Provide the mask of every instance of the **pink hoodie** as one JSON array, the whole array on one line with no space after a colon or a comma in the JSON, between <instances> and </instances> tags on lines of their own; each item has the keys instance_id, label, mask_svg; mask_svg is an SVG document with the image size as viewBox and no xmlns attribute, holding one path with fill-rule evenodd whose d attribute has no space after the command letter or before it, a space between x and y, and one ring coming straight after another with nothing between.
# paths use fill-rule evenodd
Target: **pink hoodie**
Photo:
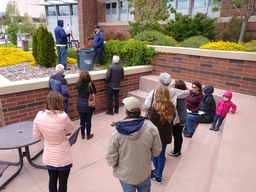
<instances>
[{"instance_id":1,"label":"pink hoodie","mask_svg":"<svg viewBox=\"0 0 256 192\"><path fill-rule=\"evenodd\" d=\"M227 96L229 99L229 101L224 101L223 98L220 100L216 108L216 114L220 115L222 117L226 117L227 113L229 112L230 108L232 108L231 113L234 114L236 110L237 106L232 102L231 101L232 96L232 92L228 91L224 93L223 96Z\"/></svg>"}]
</instances>

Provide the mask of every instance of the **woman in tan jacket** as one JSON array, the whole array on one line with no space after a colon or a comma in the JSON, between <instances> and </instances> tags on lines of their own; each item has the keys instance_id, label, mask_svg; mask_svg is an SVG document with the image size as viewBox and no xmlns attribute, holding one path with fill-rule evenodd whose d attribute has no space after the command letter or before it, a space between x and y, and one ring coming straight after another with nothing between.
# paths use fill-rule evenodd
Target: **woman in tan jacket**
<instances>
[{"instance_id":1,"label":"woman in tan jacket","mask_svg":"<svg viewBox=\"0 0 256 192\"><path fill-rule=\"evenodd\" d=\"M43 163L45 163L48 170L49 176L49 192L57 192L57 183L59 179L59 192L67 192L67 182L72 164L72 157L70 149L70 144L66 136L66 132L71 132L75 127L73 123L68 116L63 110L63 96L56 92L51 92L47 95L46 102L46 107L43 111L39 111L37 115L34 120L33 133L34 138L41 140L44 140L44 144Z\"/></svg>"}]
</instances>

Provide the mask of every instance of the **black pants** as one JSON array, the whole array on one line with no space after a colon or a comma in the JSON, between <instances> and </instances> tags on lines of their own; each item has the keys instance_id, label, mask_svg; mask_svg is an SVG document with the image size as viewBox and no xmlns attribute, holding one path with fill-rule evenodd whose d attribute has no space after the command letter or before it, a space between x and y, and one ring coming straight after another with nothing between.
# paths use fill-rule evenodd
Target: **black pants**
<instances>
[{"instance_id":1,"label":"black pants","mask_svg":"<svg viewBox=\"0 0 256 192\"><path fill-rule=\"evenodd\" d=\"M94 64L97 56L98 56L98 60L100 65L104 64L103 63L103 48L105 47L101 47L97 48L94 48L93 62Z\"/></svg>"},{"instance_id":2,"label":"black pants","mask_svg":"<svg viewBox=\"0 0 256 192\"><path fill-rule=\"evenodd\" d=\"M173 125L175 126L173 126L173 130L174 146L174 153L180 153L182 146L183 141L182 132L184 126Z\"/></svg>"},{"instance_id":3,"label":"black pants","mask_svg":"<svg viewBox=\"0 0 256 192\"><path fill-rule=\"evenodd\" d=\"M118 113L119 107L119 90L114 90L110 87L109 86L107 91L108 97L108 112L112 113L113 111L113 94L115 98L115 112Z\"/></svg>"},{"instance_id":4,"label":"black pants","mask_svg":"<svg viewBox=\"0 0 256 192\"><path fill-rule=\"evenodd\" d=\"M64 171L52 170L48 169L49 179L49 192L67 192L67 183L70 172L70 169ZM57 183L59 179L59 188L57 191Z\"/></svg>"}]
</instances>

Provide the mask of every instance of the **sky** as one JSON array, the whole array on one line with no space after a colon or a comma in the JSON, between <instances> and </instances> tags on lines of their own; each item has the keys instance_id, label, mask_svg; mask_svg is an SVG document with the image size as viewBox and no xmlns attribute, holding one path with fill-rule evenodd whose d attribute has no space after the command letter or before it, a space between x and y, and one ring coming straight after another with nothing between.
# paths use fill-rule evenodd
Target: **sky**
<instances>
[{"instance_id":1,"label":"sky","mask_svg":"<svg viewBox=\"0 0 256 192\"><path fill-rule=\"evenodd\" d=\"M0 12L5 12L7 2L9 1L7 0L0 0Z\"/></svg>"}]
</instances>

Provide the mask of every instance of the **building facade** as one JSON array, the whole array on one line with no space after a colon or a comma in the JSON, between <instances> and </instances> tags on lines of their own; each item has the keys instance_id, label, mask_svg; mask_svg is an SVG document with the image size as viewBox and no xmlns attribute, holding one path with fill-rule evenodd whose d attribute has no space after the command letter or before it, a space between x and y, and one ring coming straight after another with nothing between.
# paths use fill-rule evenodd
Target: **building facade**
<instances>
[{"instance_id":1,"label":"building facade","mask_svg":"<svg viewBox=\"0 0 256 192\"><path fill-rule=\"evenodd\" d=\"M72 29L74 40L79 40L80 46L84 46L87 42L88 37L94 34L93 26L97 24L100 25L103 30L108 30L125 33L129 35L128 31L129 27L129 21L135 21L136 17L130 13L134 10L134 7L130 8L128 6L128 0L41 0L30 4L31 4L43 7L45 12L48 30L53 33L55 27L56 27L58 18L64 20L64 28L69 27ZM207 14L208 17L221 19L222 21L226 21L238 13L235 9L231 11L230 7L231 7L227 0L223 0L222 3L217 3L212 0L169 0L168 4L175 8L177 12L187 15L193 16L199 12ZM255 12L249 21L248 26L252 32L256 32L256 14ZM221 5L221 11L213 12L212 8L217 5ZM174 18L175 14L170 14L170 19Z\"/></svg>"}]
</instances>

